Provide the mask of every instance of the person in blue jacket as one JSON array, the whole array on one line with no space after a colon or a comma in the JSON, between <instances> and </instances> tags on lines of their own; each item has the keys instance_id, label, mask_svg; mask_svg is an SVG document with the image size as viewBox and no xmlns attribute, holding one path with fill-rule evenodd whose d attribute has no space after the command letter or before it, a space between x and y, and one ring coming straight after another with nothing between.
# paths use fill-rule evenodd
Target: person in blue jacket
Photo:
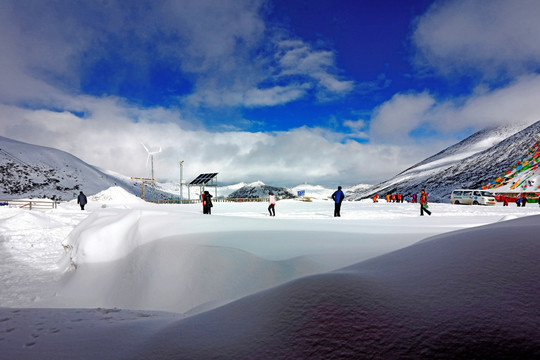
<instances>
[{"instance_id":1,"label":"person in blue jacket","mask_svg":"<svg viewBox=\"0 0 540 360\"><path fill-rule=\"evenodd\" d=\"M332 196L333 201L334 199L335 204L334 217L340 217L340 213L341 205L345 197L341 186L338 186L338 190L333 193Z\"/></svg>"}]
</instances>

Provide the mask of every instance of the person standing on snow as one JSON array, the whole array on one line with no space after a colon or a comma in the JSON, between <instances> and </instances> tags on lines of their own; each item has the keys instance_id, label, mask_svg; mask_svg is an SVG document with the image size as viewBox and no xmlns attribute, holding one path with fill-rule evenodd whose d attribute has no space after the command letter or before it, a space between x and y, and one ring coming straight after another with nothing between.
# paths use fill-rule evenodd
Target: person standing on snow
<instances>
[{"instance_id":1,"label":"person standing on snow","mask_svg":"<svg viewBox=\"0 0 540 360\"><path fill-rule=\"evenodd\" d=\"M275 207L276 199L273 192L271 190L269 193L269 203L268 210L270 214L270 216L275 216Z\"/></svg>"},{"instance_id":2,"label":"person standing on snow","mask_svg":"<svg viewBox=\"0 0 540 360\"><path fill-rule=\"evenodd\" d=\"M203 209L203 214L211 214L211 209L213 206L212 202L211 200L212 196L208 191L204 191L204 193L200 196L202 197Z\"/></svg>"},{"instance_id":3,"label":"person standing on snow","mask_svg":"<svg viewBox=\"0 0 540 360\"><path fill-rule=\"evenodd\" d=\"M87 198L83 191L80 191L80 193L77 198L77 202L80 206L82 211L84 208L87 203Z\"/></svg>"},{"instance_id":4,"label":"person standing on snow","mask_svg":"<svg viewBox=\"0 0 540 360\"><path fill-rule=\"evenodd\" d=\"M340 213L341 205L345 197L341 186L338 186L338 189L332 195L332 199L334 200L335 204L334 217L340 217Z\"/></svg>"},{"instance_id":5,"label":"person standing on snow","mask_svg":"<svg viewBox=\"0 0 540 360\"><path fill-rule=\"evenodd\" d=\"M428 209L428 196L426 192L422 189L421 191L420 202L420 215L423 216L424 216L424 212L431 216L431 212Z\"/></svg>"}]
</instances>

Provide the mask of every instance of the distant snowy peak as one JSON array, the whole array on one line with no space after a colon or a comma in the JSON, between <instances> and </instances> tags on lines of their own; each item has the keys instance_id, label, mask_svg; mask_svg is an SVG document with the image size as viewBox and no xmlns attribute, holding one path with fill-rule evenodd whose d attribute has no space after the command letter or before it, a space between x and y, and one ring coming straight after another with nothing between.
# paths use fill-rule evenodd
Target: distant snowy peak
<instances>
[{"instance_id":1,"label":"distant snowy peak","mask_svg":"<svg viewBox=\"0 0 540 360\"><path fill-rule=\"evenodd\" d=\"M364 191L373 187L373 185L369 184L360 184L344 189L346 193L353 193L359 191Z\"/></svg>"},{"instance_id":2,"label":"distant snowy peak","mask_svg":"<svg viewBox=\"0 0 540 360\"><path fill-rule=\"evenodd\" d=\"M261 186L265 186L266 184L261 181L257 181L250 183L243 186L249 186L254 187Z\"/></svg>"},{"instance_id":3,"label":"distant snowy peak","mask_svg":"<svg viewBox=\"0 0 540 360\"><path fill-rule=\"evenodd\" d=\"M277 187L266 185L261 182L257 182L244 186L230 194L228 197L231 198L264 198L268 197L270 190L279 198L283 199L294 198L296 197L289 189L281 187ZM258 185L251 185L256 184Z\"/></svg>"}]
</instances>

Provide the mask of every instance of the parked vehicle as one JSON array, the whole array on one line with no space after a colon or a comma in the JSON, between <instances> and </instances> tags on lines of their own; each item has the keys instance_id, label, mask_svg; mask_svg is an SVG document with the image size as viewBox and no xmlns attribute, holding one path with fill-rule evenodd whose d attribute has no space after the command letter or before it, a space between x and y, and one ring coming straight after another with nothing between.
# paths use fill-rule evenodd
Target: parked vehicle
<instances>
[{"instance_id":1,"label":"parked vehicle","mask_svg":"<svg viewBox=\"0 0 540 360\"><path fill-rule=\"evenodd\" d=\"M450 199L451 204L477 205L496 205L496 200L494 196L491 192L482 190L466 189L457 189L452 192Z\"/></svg>"}]
</instances>

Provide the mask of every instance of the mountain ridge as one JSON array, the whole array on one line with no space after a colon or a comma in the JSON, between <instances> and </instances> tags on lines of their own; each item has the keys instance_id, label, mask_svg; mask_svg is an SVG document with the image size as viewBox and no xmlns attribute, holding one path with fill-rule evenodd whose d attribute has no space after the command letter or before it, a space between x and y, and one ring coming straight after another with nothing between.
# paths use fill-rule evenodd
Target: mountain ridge
<instances>
[{"instance_id":1,"label":"mountain ridge","mask_svg":"<svg viewBox=\"0 0 540 360\"><path fill-rule=\"evenodd\" d=\"M407 169L393 177L366 190L354 192L352 197L355 201L371 197L377 193L381 196L390 193L401 193L406 194L419 193L421 189L425 189L430 195L430 201L440 202L447 201L452 190L456 188L481 188L495 179L525 154L528 149L537 142L540 131L540 121L528 126L520 125L510 125L482 130Z\"/></svg>"},{"instance_id":2,"label":"mountain ridge","mask_svg":"<svg viewBox=\"0 0 540 360\"><path fill-rule=\"evenodd\" d=\"M22 197L39 198L46 198L63 201L73 199L78 192L82 191L88 195L96 194L103 190L118 185L134 195L141 196L142 190L140 183L113 176L95 166L89 164L67 152L49 147L30 144L0 136L0 177L1 181L0 196L4 201ZM161 198L171 196L156 190L155 195Z\"/></svg>"}]
</instances>

